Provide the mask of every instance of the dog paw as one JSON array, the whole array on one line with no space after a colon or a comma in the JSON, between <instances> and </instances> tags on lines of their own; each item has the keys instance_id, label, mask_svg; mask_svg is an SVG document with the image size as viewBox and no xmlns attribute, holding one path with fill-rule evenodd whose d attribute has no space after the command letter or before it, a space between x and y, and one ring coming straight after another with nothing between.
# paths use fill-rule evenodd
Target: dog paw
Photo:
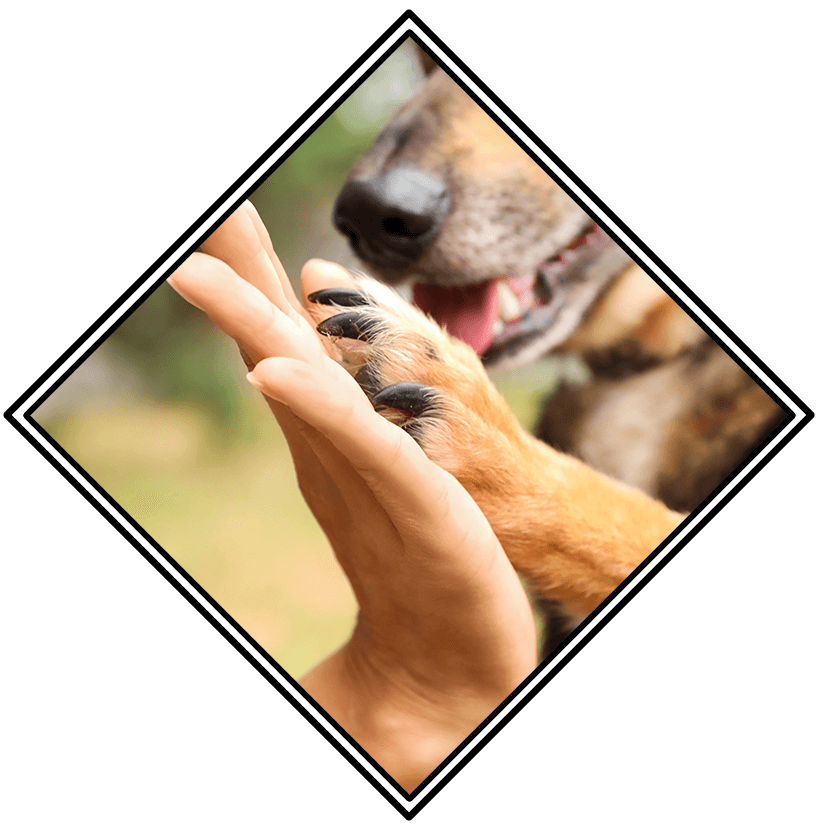
<instances>
[{"instance_id":1,"label":"dog paw","mask_svg":"<svg viewBox=\"0 0 825 825\"><path fill-rule=\"evenodd\" d=\"M500 467L504 457L512 454L523 433L504 400L489 380L476 354L465 343L453 337L391 289L373 280L358 280L358 289L325 289L307 296L320 333L332 339L344 363L380 414L405 430L419 443L428 456L470 488L482 485L483 467Z\"/></svg>"},{"instance_id":2,"label":"dog paw","mask_svg":"<svg viewBox=\"0 0 825 825\"><path fill-rule=\"evenodd\" d=\"M479 505L514 566L532 591L563 604L566 617L582 617L602 602L624 578L679 522L660 504L601 475L525 433L489 378L472 348L454 338L388 287L370 280L362 280L356 289L319 291L308 296L318 331L333 341L343 363L354 376L379 413L410 433L433 461L456 477Z\"/></svg>"}]
</instances>

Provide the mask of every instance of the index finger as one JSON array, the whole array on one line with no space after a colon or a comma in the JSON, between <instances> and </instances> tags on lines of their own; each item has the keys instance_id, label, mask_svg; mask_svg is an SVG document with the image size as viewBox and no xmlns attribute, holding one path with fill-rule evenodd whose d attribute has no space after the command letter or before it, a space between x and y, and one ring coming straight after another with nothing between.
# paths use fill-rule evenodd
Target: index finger
<instances>
[{"instance_id":1,"label":"index finger","mask_svg":"<svg viewBox=\"0 0 825 825\"><path fill-rule=\"evenodd\" d=\"M257 289L282 311L291 316L300 311L300 303L269 242L269 251L264 245L261 235L269 238L253 206L246 201L227 218L202 244L203 251L226 264L246 281ZM258 217L256 222L252 216Z\"/></svg>"},{"instance_id":2,"label":"index finger","mask_svg":"<svg viewBox=\"0 0 825 825\"><path fill-rule=\"evenodd\" d=\"M295 294L292 284L282 264L276 254L269 234L259 214L251 202L245 201L241 208L246 212L257 234L262 247L269 258L285 295L289 301L298 312L302 310L301 302Z\"/></svg>"},{"instance_id":3,"label":"index finger","mask_svg":"<svg viewBox=\"0 0 825 825\"><path fill-rule=\"evenodd\" d=\"M307 358L319 360L327 357L319 339L304 319L297 316L297 323L269 301L257 288L242 278L224 262L203 253L194 253L169 276L168 283L185 299L205 312L221 330L235 340L243 352L254 362L271 355L292 355L298 353Z\"/></svg>"}]
</instances>

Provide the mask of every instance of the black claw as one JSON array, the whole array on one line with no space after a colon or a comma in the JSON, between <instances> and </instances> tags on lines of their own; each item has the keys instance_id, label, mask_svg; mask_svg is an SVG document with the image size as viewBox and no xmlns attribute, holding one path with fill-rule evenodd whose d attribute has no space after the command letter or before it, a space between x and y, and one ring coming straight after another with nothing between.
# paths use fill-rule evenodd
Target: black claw
<instances>
[{"instance_id":1,"label":"black claw","mask_svg":"<svg viewBox=\"0 0 825 825\"><path fill-rule=\"evenodd\" d=\"M316 328L319 333L331 337L343 337L365 341L369 342L380 327L380 321L372 316L357 312L347 312L330 317L319 323Z\"/></svg>"},{"instance_id":2,"label":"black claw","mask_svg":"<svg viewBox=\"0 0 825 825\"><path fill-rule=\"evenodd\" d=\"M430 387L419 383L405 382L389 386L377 393L372 399L375 408L387 407L408 412L415 416L419 415L430 407L437 396L437 392Z\"/></svg>"},{"instance_id":3,"label":"black claw","mask_svg":"<svg viewBox=\"0 0 825 825\"><path fill-rule=\"evenodd\" d=\"M329 288L316 291L307 296L307 300L314 303L325 305L335 305L345 307L354 307L371 305L374 303L369 296L359 290L342 288Z\"/></svg>"}]
</instances>

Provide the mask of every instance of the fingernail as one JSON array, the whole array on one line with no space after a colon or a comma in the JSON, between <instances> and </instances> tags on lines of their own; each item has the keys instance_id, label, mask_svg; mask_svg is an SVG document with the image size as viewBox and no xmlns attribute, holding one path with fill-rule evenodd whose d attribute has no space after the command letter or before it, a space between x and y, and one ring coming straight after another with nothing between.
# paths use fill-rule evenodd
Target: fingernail
<instances>
[{"instance_id":1,"label":"fingernail","mask_svg":"<svg viewBox=\"0 0 825 825\"><path fill-rule=\"evenodd\" d=\"M203 311L203 307L190 296L186 290L179 287L174 280L174 273L168 277L165 283L169 286L184 300L199 310Z\"/></svg>"},{"instance_id":2,"label":"fingernail","mask_svg":"<svg viewBox=\"0 0 825 825\"><path fill-rule=\"evenodd\" d=\"M252 371L246 374L246 378L250 384L254 386L256 389L263 390L263 385L258 378Z\"/></svg>"}]
</instances>

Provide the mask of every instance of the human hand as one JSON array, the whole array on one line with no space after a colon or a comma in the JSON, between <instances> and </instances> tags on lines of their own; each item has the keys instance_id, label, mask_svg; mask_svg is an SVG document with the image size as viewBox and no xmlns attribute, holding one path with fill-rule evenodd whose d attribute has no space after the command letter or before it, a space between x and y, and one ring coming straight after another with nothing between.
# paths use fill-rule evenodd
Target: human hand
<instances>
[{"instance_id":1,"label":"human hand","mask_svg":"<svg viewBox=\"0 0 825 825\"><path fill-rule=\"evenodd\" d=\"M351 641L302 679L303 688L406 789L415 788L536 666L535 629L526 596L496 537L473 500L454 478L431 462L407 434L378 415L355 382L330 354L294 293L254 209L245 203L170 278L170 283L237 342L251 371L250 381L266 395L287 437L303 492L353 587L361 611ZM302 276L304 294L336 286L353 286L345 269L316 260L305 266Z\"/></svg>"}]
</instances>

